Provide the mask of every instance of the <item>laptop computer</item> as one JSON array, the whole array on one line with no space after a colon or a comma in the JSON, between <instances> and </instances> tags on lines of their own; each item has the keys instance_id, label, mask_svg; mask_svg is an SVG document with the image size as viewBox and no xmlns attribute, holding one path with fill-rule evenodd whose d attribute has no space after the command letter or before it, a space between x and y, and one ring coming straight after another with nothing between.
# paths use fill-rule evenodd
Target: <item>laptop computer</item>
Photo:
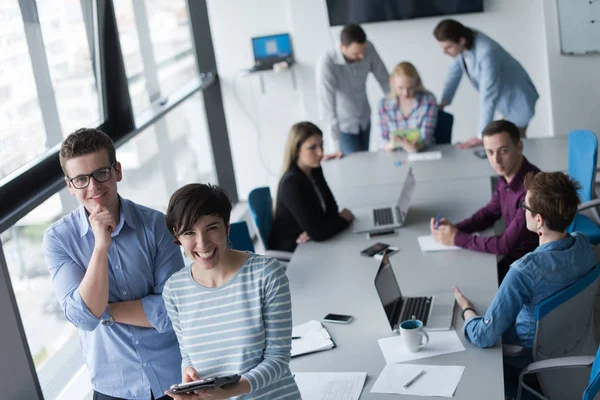
<instances>
[{"instance_id":1,"label":"laptop computer","mask_svg":"<svg viewBox=\"0 0 600 400\"><path fill-rule=\"evenodd\" d=\"M387 231L398 228L404 225L410 204L410 201L414 192L416 184L414 176L411 168L409 168L408 174L401 191L400 195L396 204L364 209L353 209L352 211L355 216L353 227L354 233L375 233Z\"/></svg>"},{"instance_id":2,"label":"laptop computer","mask_svg":"<svg viewBox=\"0 0 600 400\"><path fill-rule=\"evenodd\" d=\"M391 265L387 253L383 257L376 275L374 283L392 330L398 331L400 322L414 318L423 322L425 329L430 330L449 330L452 324L455 300L453 294L419 297L406 297L402 296L401 290Z\"/></svg>"},{"instance_id":3,"label":"laptop computer","mask_svg":"<svg viewBox=\"0 0 600 400\"><path fill-rule=\"evenodd\" d=\"M252 38L252 44L255 63L251 71L263 71L273 69L274 64L286 61L288 65L292 65L294 61L293 51L289 34L279 34L273 35Z\"/></svg>"}]
</instances>

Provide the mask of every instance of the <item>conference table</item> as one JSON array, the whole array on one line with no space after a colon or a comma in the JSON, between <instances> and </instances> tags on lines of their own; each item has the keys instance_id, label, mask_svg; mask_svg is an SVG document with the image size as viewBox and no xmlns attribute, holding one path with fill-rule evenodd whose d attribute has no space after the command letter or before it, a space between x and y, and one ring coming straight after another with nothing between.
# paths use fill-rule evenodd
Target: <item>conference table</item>
<instances>
[{"instance_id":1,"label":"conference table","mask_svg":"<svg viewBox=\"0 0 600 400\"><path fill-rule=\"evenodd\" d=\"M331 188L339 188L365 185L363 184L381 185L396 184L402 181L404 175L402 166L407 164L408 155L405 151L387 152L361 152L334 162L325 162L323 168L327 181ZM443 158L439 160L423 161L411 163L417 181L460 179L467 179L493 176L494 172L486 159L481 159L474 155L474 149L459 149L452 145L436 145L432 150L441 152ZM527 159L543 171L567 171L567 136L559 137L524 139L524 154Z\"/></svg>"},{"instance_id":2,"label":"conference table","mask_svg":"<svg viewBox=\"0 0 600 400\"><path fill-rule=\"evenodd\" d=\"M322 164L324 173L340 208L371 207L395 203L410 166L417 182L405 225L393 236L371 240L364 234L354 234L351 228L324 242L309 242L298 246L287 269L292 299L293 323L297 325L314 319L321 320L327 313L348 314L355 317L351 324L325 324L337 346L333 349L294 358L290 365L293 372L367 372L367 380L360 399L390 399L399 395L370 393L371 388L386 364L377 340L393 335L374 286L374 279L380 261L360 255L360 251L378 241L399 247L400 251L389 258L404 296L450 293L455 284L473 302L480 315L486 311L497 290L497 256L464 250L422 253L416 237L429 234L430 218L439 214L455 222L462 220L487 203L491 197L494 172L487 161L474 156L472 150L460 150L448 145L440 145L431 150L441 150L443 157L439 160L408 162L406 153L363 152ZM499 400L504 399L501 341L489 349L479 349L465 340L460 312L456 305L453 326L467 351L416 360L410 363L465 366L465 370L453 398ZM543 170L567 170L566 138L525 140L525 156ZM425 399L429 397L402 395L403 399ZM494 234L491 229L481 235Z\"/></svg>"}]
</instances>

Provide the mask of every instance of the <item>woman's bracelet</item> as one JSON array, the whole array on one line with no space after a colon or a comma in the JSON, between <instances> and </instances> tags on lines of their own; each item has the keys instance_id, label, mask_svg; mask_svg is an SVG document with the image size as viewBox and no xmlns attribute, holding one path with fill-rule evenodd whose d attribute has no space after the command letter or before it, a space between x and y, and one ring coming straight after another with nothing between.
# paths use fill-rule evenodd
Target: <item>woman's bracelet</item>
<instances>
[{"instance_id":1,"label":"woman's bracelet","mask_svg":"<svg viewBox=\"0 0 600 400\"><path fill-rule=\"evenodd\" d=\"M471 310L469 311L473 311L475 314L475 309L471 307L467 307L462 310L462 319L465 320L465 312Z\"/></svg>"}]
</instances>

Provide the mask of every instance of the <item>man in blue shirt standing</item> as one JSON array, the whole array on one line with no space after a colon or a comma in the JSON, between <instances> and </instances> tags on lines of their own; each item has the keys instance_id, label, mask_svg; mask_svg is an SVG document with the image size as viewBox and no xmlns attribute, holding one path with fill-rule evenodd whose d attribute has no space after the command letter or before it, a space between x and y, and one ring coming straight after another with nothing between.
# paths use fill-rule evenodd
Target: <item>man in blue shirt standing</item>
<instances>
[{"instance_id":1,"label":"man in blue shirt standing","mask_svg":"<svg viewBox=\"0 0 600 400\"><path fill-rule=\"evenodd\" d=\"M44 252L55 290L66 318L79 329L81 346L92 381L95 400L120 399L159 399L172 384L181 382L181 359L177 341L161 296L164 284L170 276L184 266L181 254L166 226L164 214L119 197L116 184L122 179L121 164L117 161L114 143L106 134L98 130L82 128L65 138L60 151L60 161L68 188L81 204L79 208L63 217L49 228L44 234Z\"/></svg>"},{"instance_id":2,"label":"man in blue shirt standing","mask_svg":"<svg viewBox=\"0 0 600 400\"><path fill-rule=\"evenodd\" d=\"M535 105L539 97L535 87L526 71L517 60L496 42L484 34L463 25L459 22L451 19L440 21L433 32L445 54L453 58L442 94L439 109L443 108L451 103L457 88L464 73L480 95L480 111L477 137L472 137L457 147L462 148L474 147L482 144L481 136L484 129L494 118L495 111L501 113L503 118L514 123L519 129L523 139L527 127L535 111Z\"/></svg>"}]
</instances>

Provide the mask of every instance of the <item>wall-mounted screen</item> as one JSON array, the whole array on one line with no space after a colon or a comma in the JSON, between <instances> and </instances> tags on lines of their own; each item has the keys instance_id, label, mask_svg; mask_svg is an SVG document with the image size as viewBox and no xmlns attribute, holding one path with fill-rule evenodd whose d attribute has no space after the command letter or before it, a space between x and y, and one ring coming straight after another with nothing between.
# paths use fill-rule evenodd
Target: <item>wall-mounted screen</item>
<instances>
[{"instance_id":1,"label":"wall-mounted screen","mask_svg":"<svg viewBox=\"0 0 600 400\"><path fill-rule=\"evenodd\" d=\"M352 23L363 23L410 19L447 15L481 12L483 12L483 0L327 0L327 4L330 26L344 25Z\"/></svg>"}]
</instances>

